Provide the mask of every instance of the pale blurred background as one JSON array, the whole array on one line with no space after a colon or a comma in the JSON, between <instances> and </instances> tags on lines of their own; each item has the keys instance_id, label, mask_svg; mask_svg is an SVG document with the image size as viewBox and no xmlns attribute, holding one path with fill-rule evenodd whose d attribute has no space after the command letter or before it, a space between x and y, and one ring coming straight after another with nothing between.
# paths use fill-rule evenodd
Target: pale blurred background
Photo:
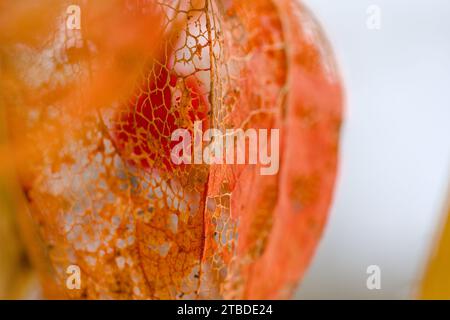
<instances>
[{"instance_id":1,"label":"pale blurred background","mask_svg":"<svg viewBox=\"0 0 450 320\"><path fill-rule=\"evenodd\" d=\"M450 171L450 2L446 0L382 0L378 1L356 0L331 1L327 0L305 0L322 24L335 50L347 90L347 117L344 129L340 176L334 205L324 239L296 298L410 299L414 297L442 219ZM381 290L368 290L366 286L366 270L369 265L378 265L381 269ZM366 11L373 4L381 10L381 30L371 30L365 25L369 15Z\"/></svg>"}]
</instances>

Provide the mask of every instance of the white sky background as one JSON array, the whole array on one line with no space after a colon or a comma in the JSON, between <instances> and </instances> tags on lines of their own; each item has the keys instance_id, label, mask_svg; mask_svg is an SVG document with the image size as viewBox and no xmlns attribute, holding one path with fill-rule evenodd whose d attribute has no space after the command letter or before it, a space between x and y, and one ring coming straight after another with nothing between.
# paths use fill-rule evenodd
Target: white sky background
<instances>
[{"instance_id":1,"label":"white sky background","mask_svg":"<svg viewBox=\"0 0 450 320\"><path fill-rule=\"evenodd\" d=\"M347 101L347 113L343 136L340 176L334 205L326 232L313 263L300 288L297 298L411 298L425 263L441 214L450 172L450 1L446 0L305 0L323 26L334 48L346 87ZM366 287L366 268L373 264L381 266L381 291L369 291ZM382 14L381 31L371 31L366 27L367 9L371 5L379 5Z\"/></svg>"}]
</instances>

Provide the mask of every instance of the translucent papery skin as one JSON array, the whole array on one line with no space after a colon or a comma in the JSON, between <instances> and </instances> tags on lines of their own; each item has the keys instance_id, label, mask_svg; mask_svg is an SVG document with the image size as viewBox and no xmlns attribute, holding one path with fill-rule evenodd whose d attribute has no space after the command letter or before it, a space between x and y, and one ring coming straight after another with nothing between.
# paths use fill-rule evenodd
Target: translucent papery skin
<instances>
[{"instance_id":1,"label":"translucent papery skin","mask_svg":"<svg viewBox=\"0 0 450 320\"><path fill-rule=\"evenodd\" d=\"M293 0L203 1L132 1L84 2L80 5L83 19L80 30L67 30L65 10L69 2L42 1L38 12L48 14L45 20L36 18L33 10L11 4L9 11L36 20L35 32L29 33L21 23L1 23L18 35L0 38L3 73L1 77L2 102L8 117L10 144L26 205L21 220L21 229L31 257L40 275L44 294L46 298L131 299L266 299L290 297L311 260L326 221L336 175L342 103L342 89L333 58L318 25L303 6ZM193 131L195 121L201 121L203 128L232 129L280 129L280 167L277 175L260 175L261 165L203 164L174 165L170 157L172 131L181 128ZM72 264L81 268L81 288L73 291L66 287L67 269Z\"/></svg>"}]
</instances>

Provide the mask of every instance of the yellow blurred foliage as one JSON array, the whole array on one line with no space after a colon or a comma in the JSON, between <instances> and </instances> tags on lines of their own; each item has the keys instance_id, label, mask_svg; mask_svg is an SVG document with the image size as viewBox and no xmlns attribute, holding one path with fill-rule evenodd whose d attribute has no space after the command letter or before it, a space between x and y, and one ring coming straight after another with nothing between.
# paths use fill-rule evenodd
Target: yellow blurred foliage
<instances>
[{"instance_id":1,"label":"yellow blurred foliage","mask_svg":"<svg viewBox=\"0 0 450 320\"><path fill-rule=\"evenodd\" d=\"M446 300L450 299L450 193L449 191L448 200L446 206L446 219L445 223L432 254L424 276L420 294L420 298L425 299L433 299Z\"/></svg>"}]
</instances>

